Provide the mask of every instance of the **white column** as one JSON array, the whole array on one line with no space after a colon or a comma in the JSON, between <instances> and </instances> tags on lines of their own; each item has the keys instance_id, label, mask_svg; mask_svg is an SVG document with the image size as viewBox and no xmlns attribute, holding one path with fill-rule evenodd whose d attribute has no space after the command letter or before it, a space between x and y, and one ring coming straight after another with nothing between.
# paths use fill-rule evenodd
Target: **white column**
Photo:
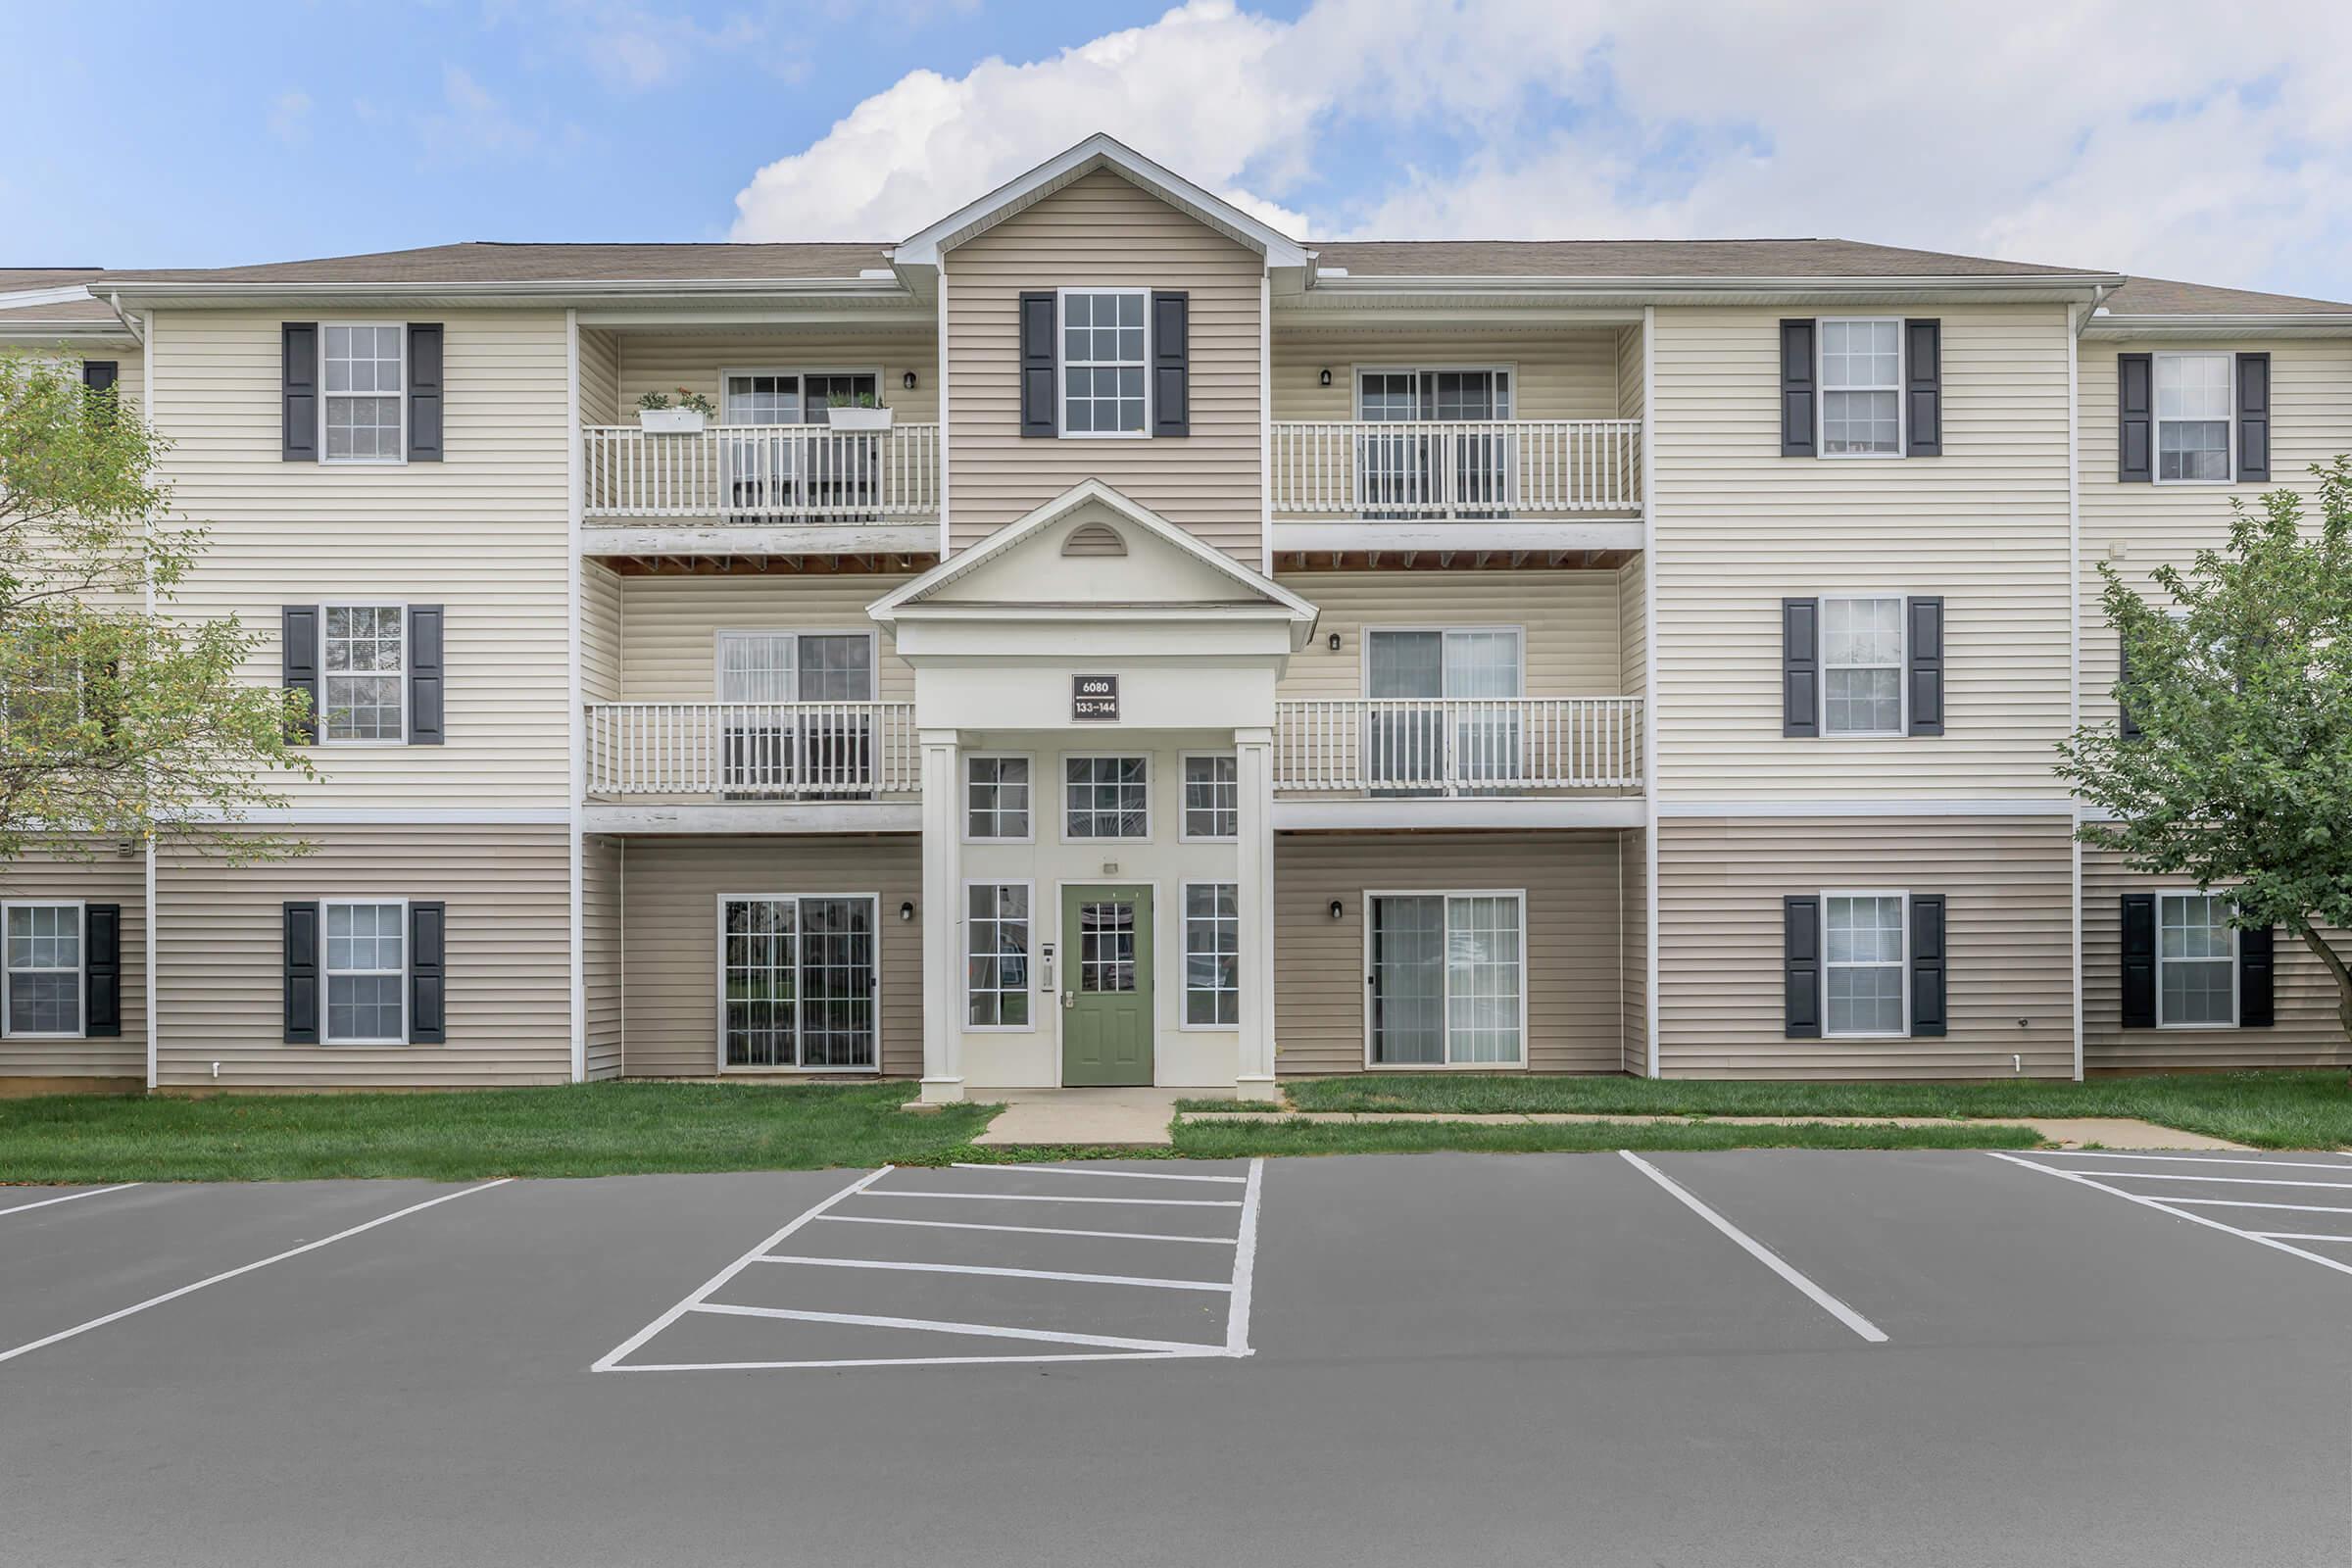
<instances>
[{"instance_id":1,"label":"white column","mask_svg":"<svg viewBox=\"0 0 2352 1568\"><path fill-rule=\"evenodd\" d=\"M960 1061L961 935L957 731L927 729L920 730L923 878L922 940L924 1070L919 1098L933 1104L964 1100Z\"/></svg>"},{"instance_id":2,"label":"white column","mask_svg":"<svg viewBox=\"0 0 2352 1568\"><path fill-rule=\"evenodd\" d=\"M1242 1099L1272 1099L1275 1095L1274 904L1272 805L1273 734L1270 729L1237 729L1238 834L1237 864L1239 930L1240 1047L1237 1094Z\"/></svg>"}]
</instances>

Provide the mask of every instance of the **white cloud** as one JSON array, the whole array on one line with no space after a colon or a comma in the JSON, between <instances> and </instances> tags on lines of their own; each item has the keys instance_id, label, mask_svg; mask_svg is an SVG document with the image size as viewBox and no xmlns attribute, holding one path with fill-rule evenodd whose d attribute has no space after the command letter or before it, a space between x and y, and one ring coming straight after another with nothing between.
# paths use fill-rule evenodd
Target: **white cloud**
<instances>
[{"instance_id":1,"label":"white cloud","mask_svg":"<svg viewBox=\"0 0 2352 1568\"><path fill-rule=\"evenodd\" d=\"M738 197L737 238L901 237L1099 128L1299 233L1528 237L1820 234L2345 296L2352 282L2352 107L2332 67L2352 53L2352 9L2293 0L2246 0L2226 28L2184 0L2074 0L2071 4L1887 7L1876 0L1761 0L1733 16L1703 0L1317 0L1293 24L1255 15L1223 0L1193 0L1155 21L1029 63L989 59L958 77L917 71L861 102L811 146L760 169Z\"/></svg>"},{"instance_id":2,"label":"white cloud","mask_svg":"<svg viewBox=\"0 0 2352 1568\"><path fill-rule=\"evenodd\" d=\"M270 134L282 142L296 144L308 140L309 119L313 104L309 95L299 89L282 92L271 102L266 122Z\"/></svg>"},{"instance_id":3,"label":"white cloud","mask_svg":"<svg viewBox=\"0 0 2352 1568\"><path fill-rule=\"evenodd\" d=\"M417 131L428 155L454 164L518 157L538 152L544 143L540 129L516 119L502 101L463 68L450 63L443 68L443 93L440 108L417 118Z\"/></svg>"}]
</instances>

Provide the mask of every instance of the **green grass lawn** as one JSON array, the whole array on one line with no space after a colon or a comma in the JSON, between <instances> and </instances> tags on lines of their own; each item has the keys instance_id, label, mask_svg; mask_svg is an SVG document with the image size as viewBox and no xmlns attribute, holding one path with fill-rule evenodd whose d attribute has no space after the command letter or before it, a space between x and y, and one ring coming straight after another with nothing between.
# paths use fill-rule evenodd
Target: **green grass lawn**
<instances>
[{"instance_id":1,"label":"green grass lawn","mask_svg":"<svg viewBox=\"0 0 2352 1568\"><path fill-rule=\"evenodd\" d=\"M713 1084L601 1083L559 1087L432 1093L219 1097L202 1099L71 1096L0 1102L0 1182L97 1183L137 1180L283 1180L355 1177L406 1177L455 1181L503 1176L560 1177L922 1163L964 1154L998 1107L963 1104L921 1115L896 1108L914 1093L911 1084L771 1086Z\"/></svg>"},{"instance_id":2,"label":"green grass lawn","mask_svg":"<svg viewBox=\"0 0 2352 1568\"><path fill-rule=\"evenodd\" d=\"M2341 1071L2165 1075L2101 1079L2082 1084L2021 1081L1959 1084L1727 1082L1598 1077L1515 1077L1397 1073L1286 1082L1293 1105L1303 1110L1570 1111L1611 1114L1760 1115L2110 1116L2132 1117L2265 1148L2330 1149L2352 1146L2352 1084Z\"/></svg>"},{"instance_id":3,"label":"green grass lawn","mask_svg":"<svg viewBox=\"0 0 2352 1568\"><path fill-rule=\"evenodd\" d=\"M1451 1123L1319 1123L1300 1121L1261 1122L1237 1120L1181 1123L1175 1133L1176 1153L1195 1158L1456 1151L1501 1152L1598 1151L1709 1151L1753 1148L1859 1149L2031 1148L2039 1140L2030 1128L1987 1122L1961 1127L1914 1128L1808 1125L1728 1126L1699 1123L1642 1124L1606 1123L1501 1125Z\"/></svg>"}]
</instances>

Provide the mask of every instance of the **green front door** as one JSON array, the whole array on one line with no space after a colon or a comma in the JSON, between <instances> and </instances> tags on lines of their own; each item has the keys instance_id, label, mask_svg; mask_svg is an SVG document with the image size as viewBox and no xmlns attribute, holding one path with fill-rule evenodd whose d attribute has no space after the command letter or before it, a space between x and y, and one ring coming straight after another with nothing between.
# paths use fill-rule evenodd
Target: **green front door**
<instances>
[{"instance_id":1,"label":"green front door","mask_svg":"<svg viewBox=\"0 0 2352 1568\"><path fill-rule=\"evenodd\" d=\"M1153 1080L1153 1019L1152 962L1152 898L1149 886L1066 886L1062 893L1063 970L1061 978L1062 1082L1067 1086L1151 1085Z\"/></svg>"}]
</instances>

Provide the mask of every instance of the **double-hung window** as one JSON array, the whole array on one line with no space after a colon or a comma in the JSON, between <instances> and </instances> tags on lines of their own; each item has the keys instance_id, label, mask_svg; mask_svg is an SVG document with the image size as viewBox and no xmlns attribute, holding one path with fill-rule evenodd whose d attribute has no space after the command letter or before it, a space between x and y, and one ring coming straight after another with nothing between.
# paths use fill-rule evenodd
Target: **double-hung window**
<instances>
[{"instance_id":1,"label":"double-hung window","mask_svg":"<svg viewBox=\"0 0 2352 1568\"><path fill-rule=\"evenodd\" d=\"M322 330L320 421L324 437L320 449L324 462L359 464L402 463L406 457L406 386L404 353L407 326L399 324L328 324Z\"/></svg>"},{"instance_id":2,"label":"double-hung window","mask_svg":"<svg viewBox=\"0 0 2352 1568\"><path fill-rule=\"evenodd\" d=\"M1233 883L1194 883L1184 886L1185 981L1183 1021L1186 1026L1211 1028L1239 1025L1239 955L1238 885Z\"/></svg>"},{"instance_id":3,"label":"double-hung window","mask_svg":"<svg viewBox=\"0 0 2352 1568\"><path fill-rule=\"evenodd\" d=\"M1029 975L1031 890L1027 883L974 883L967 886L966 936L966 1024L972 1028L1027 1029L1031 1024Z\"/></svg>"},{"instance_id":4,"label":"double-hung window","mask_svg":"<svg viewBox=\"0 0 2352 1568\"><path fill-rule=\"evenodd\" d=\"M1367 934L1369 986L1368 1055L1370 1065L1516 1065L1524 1062L1524 893L1506 892L1371 894Z\"/></svg>"},{"instance_id":5,"label":"double-hung window","mask_svg":"<svg viewBox=\"0 0 2352 1568\"><path fill-rule=\"evenodd\" d=\"M400 901L321 901L324 931L324 1041L328 1044L390 1045L407 1043L407 905Z\"/></svg>"},{"instance_id":6,"label":"double-hung window","mask_svg":"<svg viewBox=\"0 0 2352 1568\"><path fill-rule=\"evenodd\" d=\"M1823 734L1850 736L1900 736L1904 731L1903 695L1904 650L1904 600L1899 596L1823 598L1821 600L1821 662L1823 681Z\"/></svg>"},{"instance_id":7,"label":"double-hung window","mask_svg":"<svg viewBox=\"0 0 2352 1568\"><path fill-rule=\"evenodd\" d=\"M8 902L5 906L5 972L0 981L5 988L4 1009L5 1033L13 1037L78 1037L83 1033L84 958L81 906L77 902Z\"/></svg>"},{"instance_id":8,"label":"double-hung window","mask_svg":"<svg viewBox=\"0 0 2352 1568\"><path fill-rule=\"evenodd\" d=\"M1028 842L1032 837L1031 797L1031 759L1026 755L971 754L965 757L965 839L976 842Z\"/></svg>"},{"instance_id":9,"label":"double-hung window","mask_svg":"<svg viewBox=\"0 0 2352 1568\"><path fill-rule=\"evenodd\" d=\"M1902 320L1894 318L1832 318L1820 320L1821 450L1828 457L1899 457L1902 453Z\"/></svg>"},{"instance_id":10,"label":"double-hung window","mask_svg":"<svg viewBox=\"0 0 2352 1568\"><path fill-rule=\"evenodd\" d=\"M407 658L405 606L378 604L328 605L322 607L320 674L322 682L320 739L327 743L403 743L407 733Z\"/></svg>"},{"instance_id":11,"label":"double-hung window","mask_svg":"<svg viewBox=\"0 0 2352 1568\"><path fill-rule=\"evenodd\" d=\"M1062 435L1088 437L1144 437L1150 432L1148 333L1149 293L1141 288L1068 289L1060 291L1061 383L1059 400Z\"/></svg>"},{"instance_id":12,"label":"double-hung window","mask_svg":"<svg viewBox=\"0 0 2352 1568\"><path fill-rule=\"evenodd\" d=\"M1064 838L1069 841L1149 840L1149 758L1142 756L1088 755L1064 757Z\"/></svg>"},{"instance_id":13,"label":"double-hung window","mask_svg":"<svg viewBox=\"0 0 2352 1568\"><path fill-rule=\"evenodd\" d=\"M1232 754L1187 754L1183 760L1184 774L1182 808L1181 838L1189 842L1234 840L1238 835L1238 759Z\"/></svg>"},{"instance_id":14,"label":"double-hung window","mask_svg":"<svg viewBox=\"0 0 2352 1568\"><path fill-rule=\"evenodd\" d=\"M878 1064L878 898L873 895L725 897L720 900L720 1059L723 1067L871 1070Z\"/></svg>"},{"instance_id":15,"label":"double-hung window","mask_svg":"<svg viewBox=\"0 0 2352 1568\"><path fill-rule=\"evenodd\" d=\"M1908 1033L1906 896L1900 893L1826 893L1822 896L1826 1008L1824 1034L1830 1037L1861 1038L1904 1036Z\"/></svg>"},{"instance_id":16,"label":"double-hung window","mask_svg":"<svg viewBox=\"0 0 2352 1568\"><path fill-rule=\"evenodd\" d=\"M2233 356L2229 354L2157 354L2154 365L2157 440L2157 482L2223 483L2231 479L2231 437Z\"/></svg>"},{"instance_id":17,"label":"double-hung window","mask_svg":"<svg viewBox=\"0 0 2352 1568\"><path fill-rule=\"evenodd\" d=\"M2184 892L2158 894L2157 1020L2159 1027L2224 1027L2237 1024L2237 937L2230 922L2230 901L2218 895Z\"/></svg>"}]
</instances>

